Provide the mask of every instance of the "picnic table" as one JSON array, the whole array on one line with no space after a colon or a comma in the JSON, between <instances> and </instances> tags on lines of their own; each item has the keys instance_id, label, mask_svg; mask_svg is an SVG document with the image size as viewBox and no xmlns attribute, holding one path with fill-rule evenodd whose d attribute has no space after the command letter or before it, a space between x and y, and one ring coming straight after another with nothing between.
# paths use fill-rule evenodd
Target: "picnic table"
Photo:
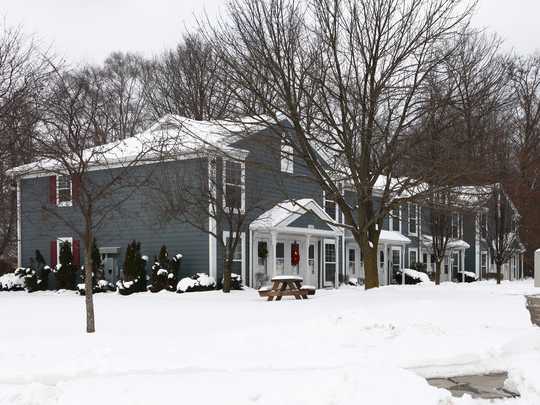
<instances>
[{"instance_id":1,"label":"picnic table","mask_svg":"<svg viewBox=\"0 0 540 405\"><path fill-rule=\"evenodd\" d=\"M258 291L261 297L266 297L268 301L272 301L276 297L276 301L280 301L283 296L293 296L298 300L303 299L307 299L309 295L315 295L315 287L301 285L303 281L302 277L294 276L282 275L271 278L272 286L261 287Z\"/></svg>"}]
</instances>

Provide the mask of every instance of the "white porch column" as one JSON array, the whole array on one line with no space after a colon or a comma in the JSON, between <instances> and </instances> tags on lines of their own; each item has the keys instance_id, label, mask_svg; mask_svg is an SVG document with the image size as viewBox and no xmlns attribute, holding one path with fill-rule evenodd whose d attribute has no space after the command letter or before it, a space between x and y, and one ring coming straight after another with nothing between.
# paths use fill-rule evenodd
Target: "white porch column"
<instances>
[{"instance_id":1,"label":"white porch column","mask_svg":"<svg viewBox=\"0 0 540 405\"><path fill-rule=\"evenodd\" d=\"M311 277L312 279L312 276L310 272L309 261L309 249L310 241L310 237L309 233L306 237L305 247L304 251L305 257L304 264L305 262L305 274L304 281L308 278L310 283L312 282Z\"/></svg>"},{"instance_id":2,"label":"white porch column","mask_svg":"<svg viewBox=\"0 0 540 405\"><path fill-rule=\"evenodd\" d=\"M277 232L272 230L271 235L271 244L272 264L272 277L275 277L277 274L276 256L276 252L277 246L276 248L277 242Z\"/></svg>"},{"instance_id":3,"label":"white porch column","mask_svg":"<svg viewBox=\"0 0 540 405\"><path fill-rule=\"evenodd\" d=\"M335 240L335 283L334 287L337 288L339 287L339 261L339 237L336 237Z\"/></svg>"},{"instance_id":4,"label":"white porch column","mask_svg":"<svg viewBox=\"0 0 540 405\"><path fill-rule=\"evenodd\" d=\"M464 263L465 249L461 250L459 257L460 257L460 269L459 269L462 273L462 283L466 282L465 281L465 272Z\"/></svg>"},{"instance_id":5,"label":"white porch column","mask_svg":"<svg viewBox=\"0 0 540 405\"><path fill-rule=\"evenodd\" d=\"M384 283L382 285L386 285L388 279L387 275L388 269L388 256L387 245L385 242L383 245L383 278L385 278ZM377 252L378 256L376 259L377 263L377 268L379 268L380 264L380 253L379 251ZM379 279L379 284L381 285L381 279L380 281Z\"/></svg>"},{"instance_id":6,"label":"white porch column","mask_svg":"<svg viewBox=\"0 0 540 405\"><path fill-rule=\"evenodd\" d=\"M401 247L401 265L400 263L401 268L400 269L402 273L402 285L405 285L405 275L404 271L405 267L405 255L406 247L407 246L403 245ZM409 262L409 266L410 268L410 264Z\"/></svg>"}]
</instances>

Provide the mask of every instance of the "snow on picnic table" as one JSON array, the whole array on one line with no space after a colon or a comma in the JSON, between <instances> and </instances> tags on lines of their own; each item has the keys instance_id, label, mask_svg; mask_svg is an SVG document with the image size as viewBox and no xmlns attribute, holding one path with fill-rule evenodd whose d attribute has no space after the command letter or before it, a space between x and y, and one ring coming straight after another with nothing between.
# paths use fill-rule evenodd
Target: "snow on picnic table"
<instances>
[{"instance_id":1,"label":"snow on picnic table","mask_svg":"<svg viewBox=\"0 0 540 405\"><path fill-rule=\"evenodd\" d=\"M175 403L235 405L250 404L299 404L454 405L487 403L467 398L452 398L447 391L429 386L423 377L507 370L522 395L522 399L497 402L501 404L540 404L540 328L531 327L523 296L535 292L532 281L507 283L499 287L494 283L392 286L366 292L359 288L347 287L337 290L319 290L313 299L269 302L260 298L256 290L234 291L227 295L217 291L179 294L165 292L158 294L143 293L125 297L113 293L95 295L97 334L84 335L83 297L70 293L41 292L30 294L23 292L0 292L0 404L171 404Z\"/></svg>"}]
</instances>

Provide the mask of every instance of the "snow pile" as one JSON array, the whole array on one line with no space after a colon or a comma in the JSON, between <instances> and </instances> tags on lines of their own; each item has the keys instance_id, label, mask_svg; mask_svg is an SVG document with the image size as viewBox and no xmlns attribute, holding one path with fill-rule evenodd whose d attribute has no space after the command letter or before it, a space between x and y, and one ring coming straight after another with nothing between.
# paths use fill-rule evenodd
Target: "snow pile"
<instances>
[{"instance_id":1,"label":"snow pile","mask_svg":"<svg viewBox=\"0 0 540 405\"><path fill-rule=\"evenodd\" d=\"M180 293L196 291L206 291L215 289L216 283L214 278L204 273L198 273L191 277L182 278L177 285L177 292Z\"/></svg>"},{"instance_id":2,"label":"snow pile","mask_svg":"<svg viewBox=\"0 0 540 405\"><path fill-rule=\"evenodd\" d=\"M19 290L24 290L24 277L19 275L19 273L8 273L0 276L0 290L12 291Z\"/></svg>"},{"instance_id":3,"label":"snow pile","mask_svg":"<svg viewBox=\"0 0 540 405\"><path fill-rule=\"evenodd\" d=\"M94 404L98 403L166 405L178 402L179 395L189 405L328 405L484 405L491 402L467 397L453 399L448 391L431 387L424 378L509 371L509 385L517 388L522 398L495 402L500 405L540 405L540 328L532 326L525 305L524 295L540 293L531 282L494 282L425 284L422 288L407 288L397 285L367 291L357 288L318 290L316 299L267 302L253 289L224 294L217 290L201 294L135 294L126 300L116 294L95 295L97 333L91 336L84 334L84 301L75 294L22 294L0 293L0 360L0 404L21 405ZM155 342L157 350L140 350L143 342Z\"/></svg>"},{"instance_id":4,"label":"snow pile","mask_svg":"<svg viewBox=\"0 0 540 405\"><path fill-rule=\"evenodd\" d=\"M477 277L476 273L468 271L459 271L458 273L458 277L462 275L462 274L469 278L476 280L478 279L478 275Z\"/></svg>"},{"instance_id":5,"label":"snow pile","mask_svg":"<svg viewBox=\"0 0 540 405\"><path fill-rule=\"evenodd\" d=\"M429 283L431 282L428 275L425 273L416 270L410 269L404 269L403 272L408 276L416 280L418 280L422 283Z\"/></svg>"}]
</instances>

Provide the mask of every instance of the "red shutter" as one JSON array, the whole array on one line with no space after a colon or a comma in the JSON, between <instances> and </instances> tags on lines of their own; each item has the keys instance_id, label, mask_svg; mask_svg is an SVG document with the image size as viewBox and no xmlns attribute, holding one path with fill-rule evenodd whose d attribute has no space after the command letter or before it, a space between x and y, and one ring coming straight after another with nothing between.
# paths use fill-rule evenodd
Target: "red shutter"
<instances>
[{"instance_id":1,"label":"red shutter","mask_svg":"<svg viewBox=\"0 0 540 405\"><path fill-rule=\"evenodd\" d=\"M78 240L73 240L72 252L73 258L73 265L78 266L76 267L80 266L80 241Z\"/></svg>"},{"instance_id":2,"label":"red shutter","mask_svg":"<svg viewBox=\"0 0 540 405\"><path fill-rule=\"evenodd\" d=\"M51 254L50 262L51 266L53 269L53 271L57 263L57 242L58 241L54 240L50 242L50 256Z\"/></svg>"},{"instance_id":3,"label":"red shutter","mask_svg":"<svg viewBox=\"0 0 540 405\"><path fill-rule=\"evenodd\" d=\"M50 176L49 179L49 203L52 204L56 205L57 199L56 180L56 176Z\"/></svg>"},{"instance_id":4,"label":"red shutter","mask_svg":"<svg viewBox=\"0 0 540 405\"><path fill-rule=\"evenodd\" d=\"M78 175L72 177L72 192L73 196L72 197L73 201L79 201L80 193L80 191L81 177Z\"/></svg>"}]
</instances>

